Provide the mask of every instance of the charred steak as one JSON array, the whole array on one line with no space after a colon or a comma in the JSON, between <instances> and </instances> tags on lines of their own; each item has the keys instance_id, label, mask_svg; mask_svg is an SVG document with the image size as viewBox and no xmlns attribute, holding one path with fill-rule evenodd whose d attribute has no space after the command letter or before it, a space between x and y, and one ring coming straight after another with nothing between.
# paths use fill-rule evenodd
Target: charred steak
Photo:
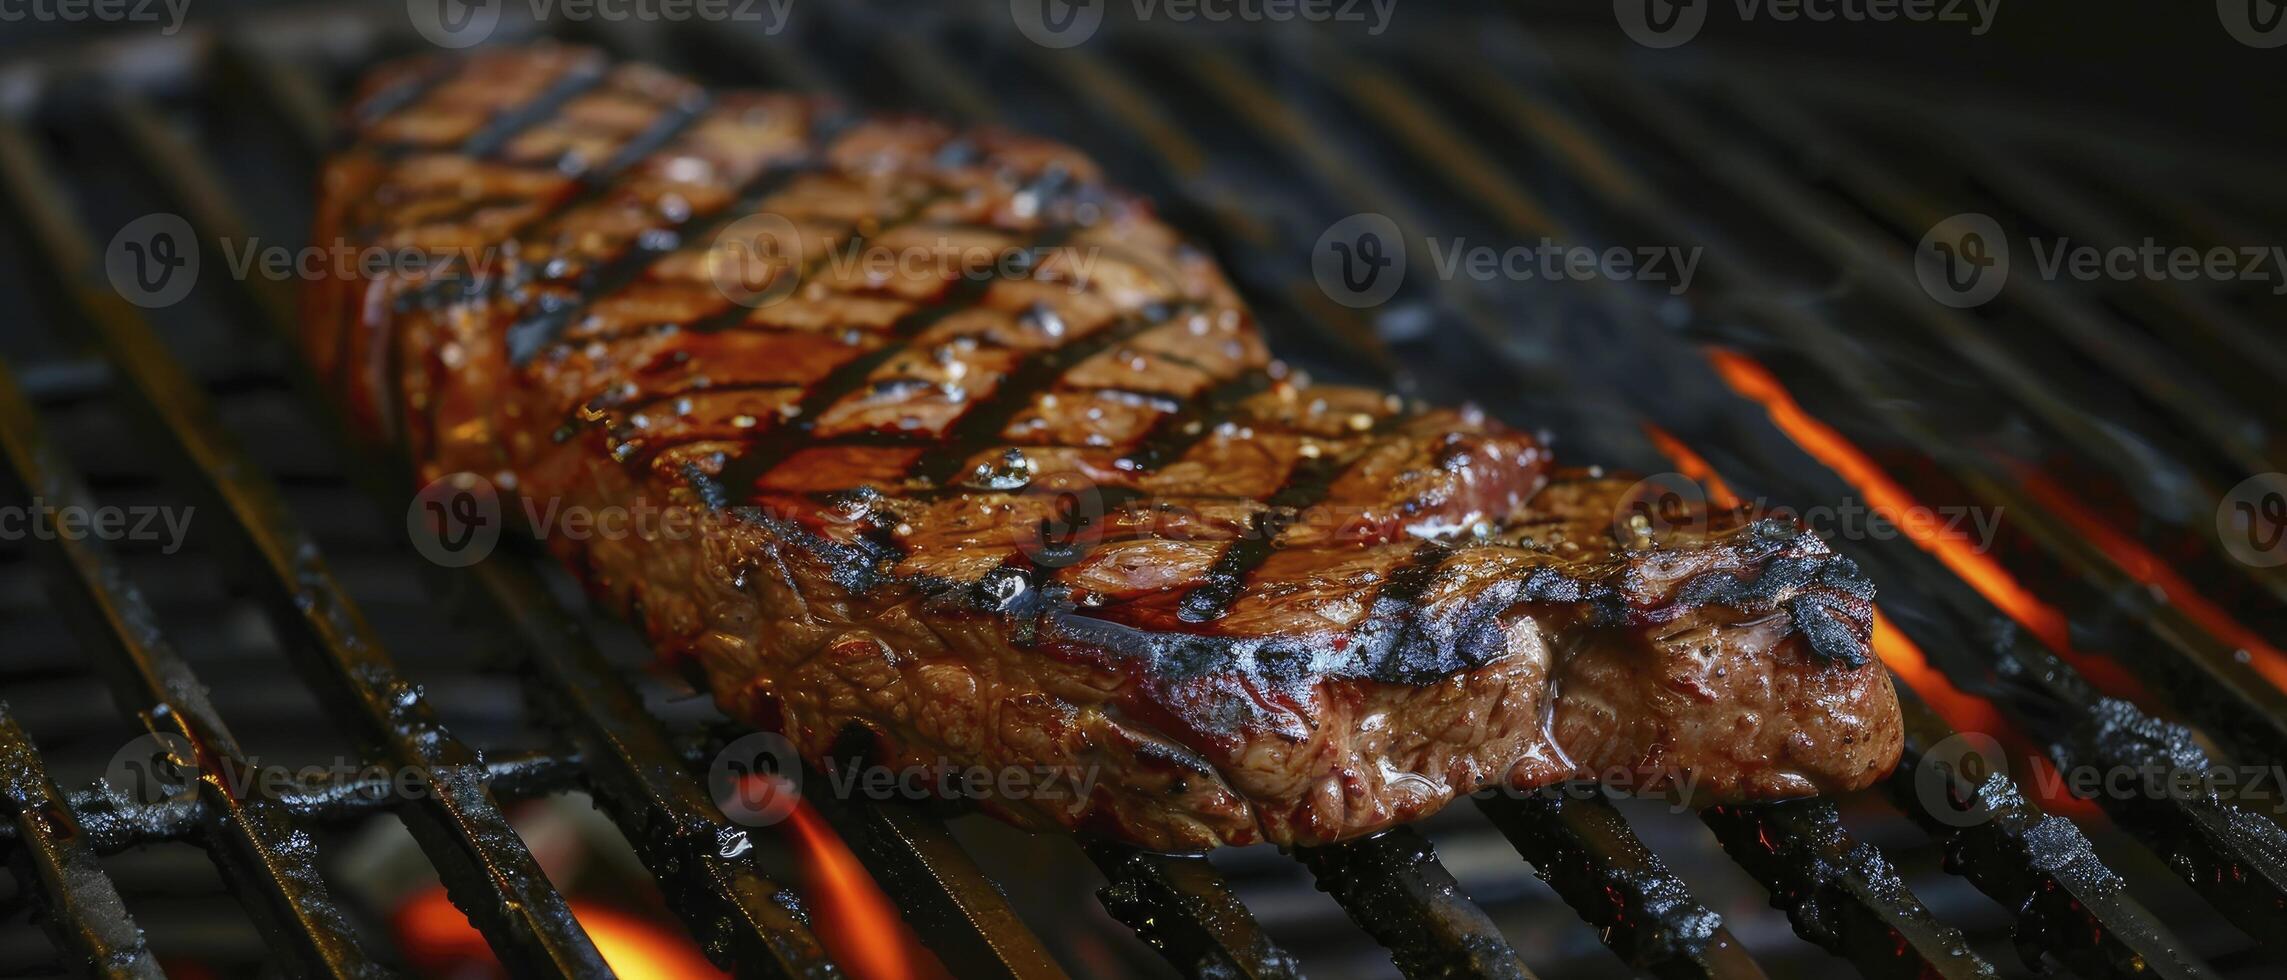
<instances>
[{"instance_id":1,"label":"charred steak","mask_svg":"<svg viewBox=\"0 0 2287 980\"><path fill-rule=\"evenodd\" d=\"M856 745L889 767L984 767L1063 777L970 789L1010 819L1093 829L1161 849L1334 842L1425 815L1463 794L1585 778L1716 802L1858 789L1886 774L1901 752L1899 713L1886 672L1868 656L1872 590L1852 564L1794 525L1716 513L1628 520L1627 481L1556 470L1536 439L1471 411L1430 408L1367 389L1311 385L1269 358L1248 312L1215 265L1066 146L1004 131L959 132L924 119L856 117L813 97L703 90L681 77L563 47L395 63L369 78L346 115L350 139L324 170L318 241L422 256L321 281L308 294L307 351L365 427L409 450L426 479L475 473L545 512L573 506L684 514L609 534L540 533L600 596L638 619L663 656L697 665L724 708L822 760Z\"/></svg>"}]
</instances>

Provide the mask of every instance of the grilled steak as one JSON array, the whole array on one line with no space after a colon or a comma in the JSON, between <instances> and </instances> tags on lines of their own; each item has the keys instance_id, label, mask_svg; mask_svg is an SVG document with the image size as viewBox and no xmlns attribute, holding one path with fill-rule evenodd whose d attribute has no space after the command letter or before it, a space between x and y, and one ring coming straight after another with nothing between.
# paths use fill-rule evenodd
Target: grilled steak
<instances>
[{"instance_id":1,"label":"grilled steak","mask_svg":"<svg viewBox=\"0 0 2287 980\"><path fill-rule=\"evenodd\" d=\"M1011 819L1092 829L1163 849L1334 842L1428 814L1461 794L1587 778L1709 801L1777 798L1864 787L1895 764L1902 735L1888 675L1868 655L1872 591L1853 565L1796 525L1725 514L1629 513L1628 481L1558 470L1538 440L1472 411L1430 408L1370 390L1312 385L1270 358L1245 307L1215 266L1068 147L1004 131L959 132L925 119L855 117L812 97L701 90L686 80L577 49L537 48L395 64L368 80L347 116L352 136L325 171L318 241L420 253L425 260L321 282L309 295L307 350L365 426L408 449L426 478L476 473L549 513L576 507L690 515L690 523L633 521L619 534L538 533L603 598L638 619L665 658L697 665L723 707L821 760L858 748L882 765L1057 774L1026 786L967 786Z\"/></svg>"}]
</instances>

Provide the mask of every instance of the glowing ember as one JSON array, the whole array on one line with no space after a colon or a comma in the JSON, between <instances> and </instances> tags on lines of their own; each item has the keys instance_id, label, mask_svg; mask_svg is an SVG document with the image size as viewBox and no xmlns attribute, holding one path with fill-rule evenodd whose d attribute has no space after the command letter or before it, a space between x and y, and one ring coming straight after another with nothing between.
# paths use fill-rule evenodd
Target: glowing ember
<instances>
[{"instance_id":1,"label":"glowing ember","mask_svg":"<svg viewBox=\"0 0 2287 980\"><path fill-rule=\"evenodd\" d=\"M574 901L571 909L612 971L625 980L678 980L727 976L713 966L691 941L672 928L593 903ZM411 965L422 975L441 977L506 977L482 935L474 929L440 886L422 893L399 908L394 926Z\"/></svg>"},{"instance_id":2,"label":"glowing ember","mask_svg":"<svg viewBox=\"0 0 2287 980\"><path fill-rule=\"evenodd\" d=\"M2116 529L2044 475L2027 467L2017 473L2026 492L2084 536L2131 578L2157 591L2164 599L2214 637L2245 653L2246 662L2274 685L2287 690L2287 652L2282 651L2208 599L2163 560L2128 535Z\"/></svg>"}]
</instances>

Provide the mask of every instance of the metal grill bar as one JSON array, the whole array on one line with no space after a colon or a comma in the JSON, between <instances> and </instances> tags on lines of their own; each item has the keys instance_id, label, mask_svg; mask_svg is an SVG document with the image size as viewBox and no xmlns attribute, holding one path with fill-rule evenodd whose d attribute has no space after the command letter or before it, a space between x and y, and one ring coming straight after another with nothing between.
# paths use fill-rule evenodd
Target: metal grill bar
<instances>
[{"instance_id":1,"label":"metal grill bar","mask_svg":"<svg viewBox=\"0 0 2287 980\"><path fill-rule=\"evenodd\" d=\"M1908 748L1889 787L1900 808L1947 844L1948 867L2018 914L2016 936L2030 966L2044 947L2073 971L2090 976L2212 978L2210 969L2187 958L2182 943L2126 892L2124 882L2096 857L2088 840L2070 820L2047 814L2027 800L2003 772L1995 771L1975 788L1973 819L1966 827L1940 819L1912 775L1921 769L1925 752L1953 733L1917 698L1901 698L1908 734Z\"/></svg>"},{"instance_id":2,"label":"metal grill bar","mask_svg":"<svg viewBox=\"0 0 2287 980\"><path fill-rule=\"evenodd\" d=\"M1099 842L1088 847L1089 854L1110 881L1098 894L1107 910L1191 977L1239 977L1243 980L1300 980L1299 964L1266 936L1223 878L1204 858L1154 854Z\"/></svg>"},{"instance_id":3,"label":"metal grill bar","mask_svg":"<svg viewBox=\"0 0 2287 980\"><path fill-rule=\"evenodd\" d=\"M2275 824L2229 803L2205 787L2195 793L2169 793L2158 799L2123 799L2108 793L2099 801L2217 907L2275 949L2287 875L2287 837ZM2040 713L2027 718L2037 731L2049 731L2067 758L2103 768L2191 767L2183 771L2207 772L2208 760L2185 735L2118 702L2100 702L2076 673L2047 653L2016 643L2003 647L2023 664L2017 675L2044 684L2047 693L2070 706L2061 716L2076 720L2061 732ZM2050 546L2071 553L2065 543L2078 537L2050 526L2041 509L2026 504L2001 481L1974 474L1965 478L1975 490L2003 500L2020 523ZM2162 930L2140 928L2126 907L2116 925L2128 935L2150 934L2139 946L2169 945ZM1895 420L1896 427L1938 458L1945 458L1938 439L1907 420ZM2253 675L2224 686L2262 700L2278 691ZM2268 739L2248 736L2236 726L2221 731L2235 743L2269 746ZM2196 707L2223 695L2204 686L2184 694ZM1844 345L1805 343L1825 357L1845 358ZM2153 608L2144 619L2161 627L2182 614ZM2044 826L2037 818L2019 821L2020 838ZM2072 563L2084 576L2105 578L2100 569ZM2088 888L2102 890L2110 872L2092 878ZM1847 375L1867 377L1862 365L1852 364ZM1773 317L1780 326L1792 325L1792 317ZM2182 637L2172 629L2159 628L2164 636ZM2257 757L2276 758L2275 753L2257 752ZM2115 593L2135 592L2115 585Z\"/></svg>"},{"instance_id":4,"label":"metal grill bar","mask_svg":"<svg viewBox=\"0 0 2287 980\"><path fill-rule=\"evenodd\" d=\"M1720 917L1693 898L1685 884L1637 838L1601 790L1578 796L1567 787L1521 796L1480 796L1477 804L1534 868L1630 966L1666 978L1759 978L1764 974L1724 926Z\"/></svg>"},{"instance_id":5,"label":"metal grill bar","mask_svg":"<svg viewBox=\"0 0 2287 980\"><path fill-rule=\"evenodd\" d=\"M46 924L61 946L77 954L79 968L92 975L107 978L157 978L165 975L145 944L142 930L129 915L111 881L83 840L74 814L47 773L29 736L18 726L4 701L0 701L0 809L15 827L18 846L10 851L20 880L38 880L47 906ZM12 382L0 377L0 401L22 401Z\"/></svg>"},{"instance_id":6,"label":"metal grill bar","mask_svg":"<svg viewBox=\"0 0 2287 980\"><path fill-rule=\"evenodd\" d=\"M1389 950L1400 972L1415 980L1459 975L1520 980L1533 976L1482 909L1472 903L1438 860L1430 843L1410 828L1401 826L1370 838L1322 847L1296 848L1296 856L1315 877L1319 888L1334 897L1355 922Z\"/></svg>"},{"instance_id":7,"label":"metal grill bar","mask_svg":"<svg viewBox=\"0 0 2287 980\"><path fill-rule=\"evenodd\" d=\"M816 975L829 971L823 950L801 916L799 900L789 889L759 874L743 853L749 844L746 832L730 824L670 746L664 733L572 618L565 614L522 558L504 554L463 570L436 569L440 586L479 623L490 624L509 639L583 756L591 761L596 795L655 876L665 883L670 901L719 960L782 976ZM168 130L139 99L122 95L113 102L113 118L140 162L209 242L246 241L250 231L204 151ZM355 448L353 466L365 464L361 481L387 511L388 488L408 486L407 478L390 479L378 462L393 456L354 437L337 412L300 377L306 401L330 423L325 428ZM254 311L255 337L291 346L295 325L281 282L250 277L238 281Z\"/></svg>"},{"instance_id":8,"label":"metal grill bar","mask_svg":"<svg viewBox=\"0 0 2287 980\"><path fill-rule=\"evenodd\" d=\"M155 615L109 549L95 541L57 536L45 540L62 598L85 645L104 667L121 704L135 706L149 729L161 739L179 740L152 749L185 749L224 772L243 772L248 764L191 668L156 629ZM368 971L354 930L309 868L308 841L295 829L286 805L257 793L240 794L210 777L197 783L201 827L218 845L209 851L219 870L232 882L270 941L311 975L352 976ZM36 414L17 387L11 370L0 364L0 439L14 491L62 506L90 506L87 491L49 447ZM79 819L92 821L96 816L81 809Z\"/></svg>"},{"instance_id":9,"label":"metal grill bar","mask_svg":"<svg viewBox=\"0 0 2287 980\"><path fill-rule=\"evenodd\" d=\"M2284 447L2227 421L2237 415L2197 381L2206 380L2177 363L2174 355L2122 329L2122 325L2075 295L2037 276L2020 277L2021 288L2010 291L2010 302L2025 309L2146 398L2166 409L2175 422L2206 439L2212 449L2253 473L2274 469ZM1900 229L1928 228L1953 213L1911 187L1905 179L1858 151L1849 138L1835 133L1796 110L1773 102L1769 91L1743 85L1735 92L1723 87L1713 92L1755 125L1791 145L1817 148L1823 172ZM1875 248L1872 237L1820 209L1819 226L1849 232L1849 241ZM1892 256L1887 263L1868 259L1866 267L1905 267Z\"/></svg>"},{"instance_id":10,"label":"metal grill bar","mask_svg":"<svg viewBox=\"0 0 2287 980\"><path fill-rule=\"evenodd\" d=\"M107 785L68 791L62 798L76 816L88 847L98 855L111 855L152 844L171 842L199 842L209 831L213 805L201 797L170 798L155 804L146 804ZM383 814L393 808L396 790L393 779L358 776L347 778L296 779L290 788L268 798L302 826L339 824ZM585 786L585 761L579 757L522 754L492 758L486 762L486 781L498 799L516 802L565 792ZM0 841L15 840L16 829L0 824Z\"/></svg>"},{"instance_id":11,"label":"metal grill bar","mask_svg":"<svg viewBox=\"0 0 2287 980\"><path fill-rule=\"evenodd\" d=\"M1771 889L1773 906L1786 910L1799 935L1848 959L1869 977L1991 977L1992 967L1968 951L1958 931L1936 922L1929 912L1905 887L1879 850L1857 841L1843 828L1833 805L1821 799L1750 807L1718 806L1700 815L1730 855Z\"/></svg>"},{"instance_id":12,"label":"metal grill bar","mask_svg":"<svg viewBox=\"0 0 2287 980\"><path fill-rule=\"evenodd\" d=\"M1613 94L1626 97L1640 119L1656 124L1694 152L1707 170L1756 200L1769 212L1798 223L1804 235L1853 255L1863 268L1891 271L1869 277L1870 284L1884 289L1898 307L1913 310L1982 363L1990 342L1944 307L1926 301L1901 270L1810 197L1707 133L1699 121L1674 110L1661 96L1619 73L1603 76ZM2287 758L2287 696L2215 644L2195 642L2196 626L2189 637L2175 629L2154 631L2181 656L2174 661L2157 658L2130 658L2124 664L2152 677L2178 695L2185 708L2256 757ZM2007 507L2023 528L2059 546L2079 537L2050 526L2042 508L2032 506L1998 480L1979 473L1957 473L1973 490ZM1947 461L1956 455L1932 435L1914 439L1934 459ZM1842 344L1806 344L1821 360L1851 357ZM2015 363L1996 362L1987 370L2023 377L2032 385L2033 372ZM2182 617L2153 606L2143 621L2156 627ZM2101 577L2102 559L2081 562L2079 571ZM2040 396L2069 413L2057 395ZM1899 419L1893 423L1903 434L1913 423Z\"/></svg>"},{"instance_id":13,"label":"metal grill bar","mask_svg":"<svg viewBox=\"0 0 2287 980\"><path fill-rule=\"evenodd\" d=\"M1957 930L1936 928L1923 907L1882 863L1857 867L1835 867L1828 891L1829 901L1865 922L1880 923L1885 933L1911 940L1882 948L1940 975L1975 975L1990 970L1964 944ZM1500 169L1476 158L1472 145L1440 121L1424 100L1409 95L1392 77L1371 73L1354 76L1364 79L1366 103L1388 123L1408 115L1403 131L1413 135L1425 158L1457 168L1455 179L1464 186L1477 186L1496 179ZM1368 176L1350 171L1322 134L1307 128L1307 122L1275 122L1284 115L1277 105L1264 101L1257 109L1256 122L1280 126L1292 142L1321 149L1304 155L1313 169L1334 168L1323 175L1336 186L1345 187L1368 209L1396 216L1399 205ZM1500 198L1512 202L1502 211L1518 232L1536 236L1558 231L1547 219L1549 212L1522 189L1503 181ZM1765 833L1778 835L1799 862L1836 839L1819 828L1791 820L1765 820ZM1672 916L1661 928L1679 933L1695 928L1687 906L1664 902L1652 886L1658 879L1624 879L1635 892L1629 900ZM1234 74L1240 70L1226 61L1209 73L1220 78L1219 90L1237 99L1261 88ZM1797 931L1834 952L1851 956L1872 948L1851 946L1841 934L1808 932L1798 919ZM1767 870L1757 876L1777 894L1786 886L1789 869L1767 862L1746 865ZM1370 70L1347 62L1335 73L1347 77ZM1591 920L1604 914L1596 905L1576 906ZM1628 938L1622 931L1600 932L1607 942ZM1571 386L1560 377L1548 382L1560 390ZM1392 112L1407 102L1414 108L1410 115ZM1595 895L1583 889L1574 894L1593 903ZM1575 839L1570 846L1583 850L1593 845ZM1817 833L1814 837L1790 839L1796 833Z\"/></svg>"},{"instance_id":14,"label":"metal grill bar","mask_svg":"<svg viewBox=\"0 0 2287 980\"><path fill-rule=\"evenodd\" d=\"M38 248L100 341L103 351L136 393L188 474L232 521L236 560L268 591L272 613L309 680L357 730L353 733L395 767L422 774L429 788L419 805L406 811L407 825L439 867L454 903L479 923L502 961L532 974L602 976L610 970L491 799L476 754L442 727L416 687L403 680L350 599L335 582L313 542L292 522L276 491L216 422L204 394L125 300L86 278L100 255L66 210L70 198L27 133L11 122L0 126L0 170Z\"/></svg>"},{"instance_id":15,"label":"metal grill bar","mask_svg":"<svg viewBox=\"0 0 2287 980\"><path fill-rule=\"evenodd\" d=\"M1498 171L1455 132L1441 125L1424 100L1409 96L1399 80L1366 66L1346 61L1325 64L1324 74L1340 78L1358 102L1392 128L1406 133L1425 159L1447 170L1454 184L1519 202L1506 210L1513 230L1521 234L1549 233L1548 227L1523 224L1524 216L1546 213L1520 191L1501 186ZM1731 830L1735 854L1779 893L1807 882L1820 883L1815 856L1856 850L1840 832L1784 814L1763 815L1755 806L1731 809L1732 821L1709 820L1720 831ZM1824 888L1828 901L1841 900L1859 924L1877 924L1895 940L1887 948L1910 953L1929 969L1986 972L1989 966L1955 954L1962 940L1952 929L1938 929L1918 903L1888 888L1896 879L1885 870L1868 865L1866 877L1841 888ZM2119 949L2131 945L2160 961L2176 960L2171 940L2142 909L2101 890L2106 883L2118 881L2092 860L2087 868L2075 868L2060 876L2037 872L2052 892L2081 892L2091 897L2090 906L2104 910L2119 932L2096 929ZM1889 971L1900 966L1882 947L1858 944L1843 930L1824 928L1804 933L1829 948L1861 960L1862 968ZM1758 852L1745 849L1737 834L1751 828L1764 851L1792 851L1793 862L1747 859ZM2077 829L2060 820L2043 831L2080 840ZM1536 108L1518 118L1549 120L1548 110ZM1809 834L1791 841L1772 841L1771 834ZM1973 836L1994 837L1998 828L1988 827ZM1478 91L1509 91L1504 88L1479 85ZM1917 808L1908 793L1908 809ZM1798 932L1807 923L1797 918Z\"/></svg>"},{"instance_id":16,"label":"metal grill bar","mask_svg":"<svg viewBox=\"0 0 2287 980\"><path fill-rule=\"evenodd\" d=\"M2149 913L2112 891L2117 879L2090 857L2085 865L2064 856L2085 851L2086 842L2066 820L2042 819L2035 810L2031 817L2010 825L1995 820L1978 834L1991 837L1984 852L1994 863L2035 879L2050 878L2033 887L2041 893L2076 890L2107 899L2087 905L2087 925L2097 933L2096 943L2109 949L2139 949L2163 960L2175 960L2181 945L2149 919ZM2022 650L2020 644L2005 644L2003 650L2021 661L2015 675L2049 685L2044 693L2086 711L2094 709L2093 698L2075 673L2049 655ZM1679 232L1674 204L1660 199L1648 183L1630 179L1622 169L1617 178L1585 183L1615 192L1615 205L1651 226ZM1555 127L1556 137L1542 131L1527 135L1586 153L1585 158L1615 163L1622 158L1595 143L1587 130L1545 106L1536 115L1516 117ZM1817 333L1826 329L1790 307L1769 309L1768 322L1799 335L1805 347L1824 357L1840 357L1845 345L1818 343ZM1708 264L1751 293L1765 289L1744 269L1725 259L1740 252L1713 246L1708 253ZM2080 938L2055 930L2031 929L2027 941L2048 944L2071 956ZM2029 893L1990 878L1978 884L2006 902ZM1934 741L1948 735L1941 724L1925 721L1918 737ZM1705 135L1691 144L1705 148L1702 159L1711 161L1719 155ZM1910 815L1925 816L1908 789L1904 808ZM2060 868L2073 870L2075 881L2058 881L2052 876ZM1925 441L1934 458L1945 459L1942 448ZM1570 163L1582 160L1584 153L1558 153ZM1959 588L1942 591L1950 599L1962 599ZM1911 774L1913 765L1904 763L1899 772ZM1869 384L1861 390L1877 391L1881 386ZM1640 116L1653 115L1639 103ZM1614 88L1625 89L1628 85L1616 79ZM2040 724L2039 712L2026 718ZM1675 240L1690 241L1696 236L1682 235ZM1855 378L1860 370L1839 372Z\"/></svg>"},{"instance_id":17,"label":"metal grill bar","mask_svg":"<svg viewBox=\"0 0 2287 980\"><path fill-rule=\"evenodd\" d=\"M807 797L856 851L887 890L901 899L901 909L918 930L933 938L932 947L960 977L998 977L1013 980L1060 980L1065 974L1031 930L1016 915L996 886L984 875L941 822L914 806L843 801L830 792ZM822 778L813 778L808 785L826 785Z\"/></svg>"}]
</instances>

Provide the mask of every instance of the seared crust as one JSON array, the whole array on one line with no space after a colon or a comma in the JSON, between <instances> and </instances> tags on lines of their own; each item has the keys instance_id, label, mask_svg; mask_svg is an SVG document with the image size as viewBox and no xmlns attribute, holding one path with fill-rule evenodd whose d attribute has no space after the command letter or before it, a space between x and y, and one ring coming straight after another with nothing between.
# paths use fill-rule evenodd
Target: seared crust
<instances>
[{"instance_id":1,"label":"seared crust","mask_svg":"<svg viewBox=\"0 0 2287 980\"><path fill-rule=\"evenodd\" d=\"M1473 412L1432 409L1361 389L1312 387L1277 366L1220 271L1067 147L1004 132L957 133L925 120L852 119L816 99L700 91L678 78L559 48L384 68L351 111L352 142L325 172L319 241L444 250L427 268L322 283L311 291L307 348L367 426L406 445L428 478L469 470L546 507L676 509L694 521L547 542L603 596L637 615L663 655L696 661L726 709L824 759L861 731L876 762L1061 773L1021 796L988 792L983 804L1013 818L1100 830L1156 848L1338 841L1429 813L1461 794L1585 777L1710 801L1792 796L1866 786L1896 762L1901 733L1887 674L1867 656L1872 592L1852 564L1797 527L1700 514L1667 532L1627 523L1627 482L1554 472L1538 441Z\"/></svg>"}]
</instances>

